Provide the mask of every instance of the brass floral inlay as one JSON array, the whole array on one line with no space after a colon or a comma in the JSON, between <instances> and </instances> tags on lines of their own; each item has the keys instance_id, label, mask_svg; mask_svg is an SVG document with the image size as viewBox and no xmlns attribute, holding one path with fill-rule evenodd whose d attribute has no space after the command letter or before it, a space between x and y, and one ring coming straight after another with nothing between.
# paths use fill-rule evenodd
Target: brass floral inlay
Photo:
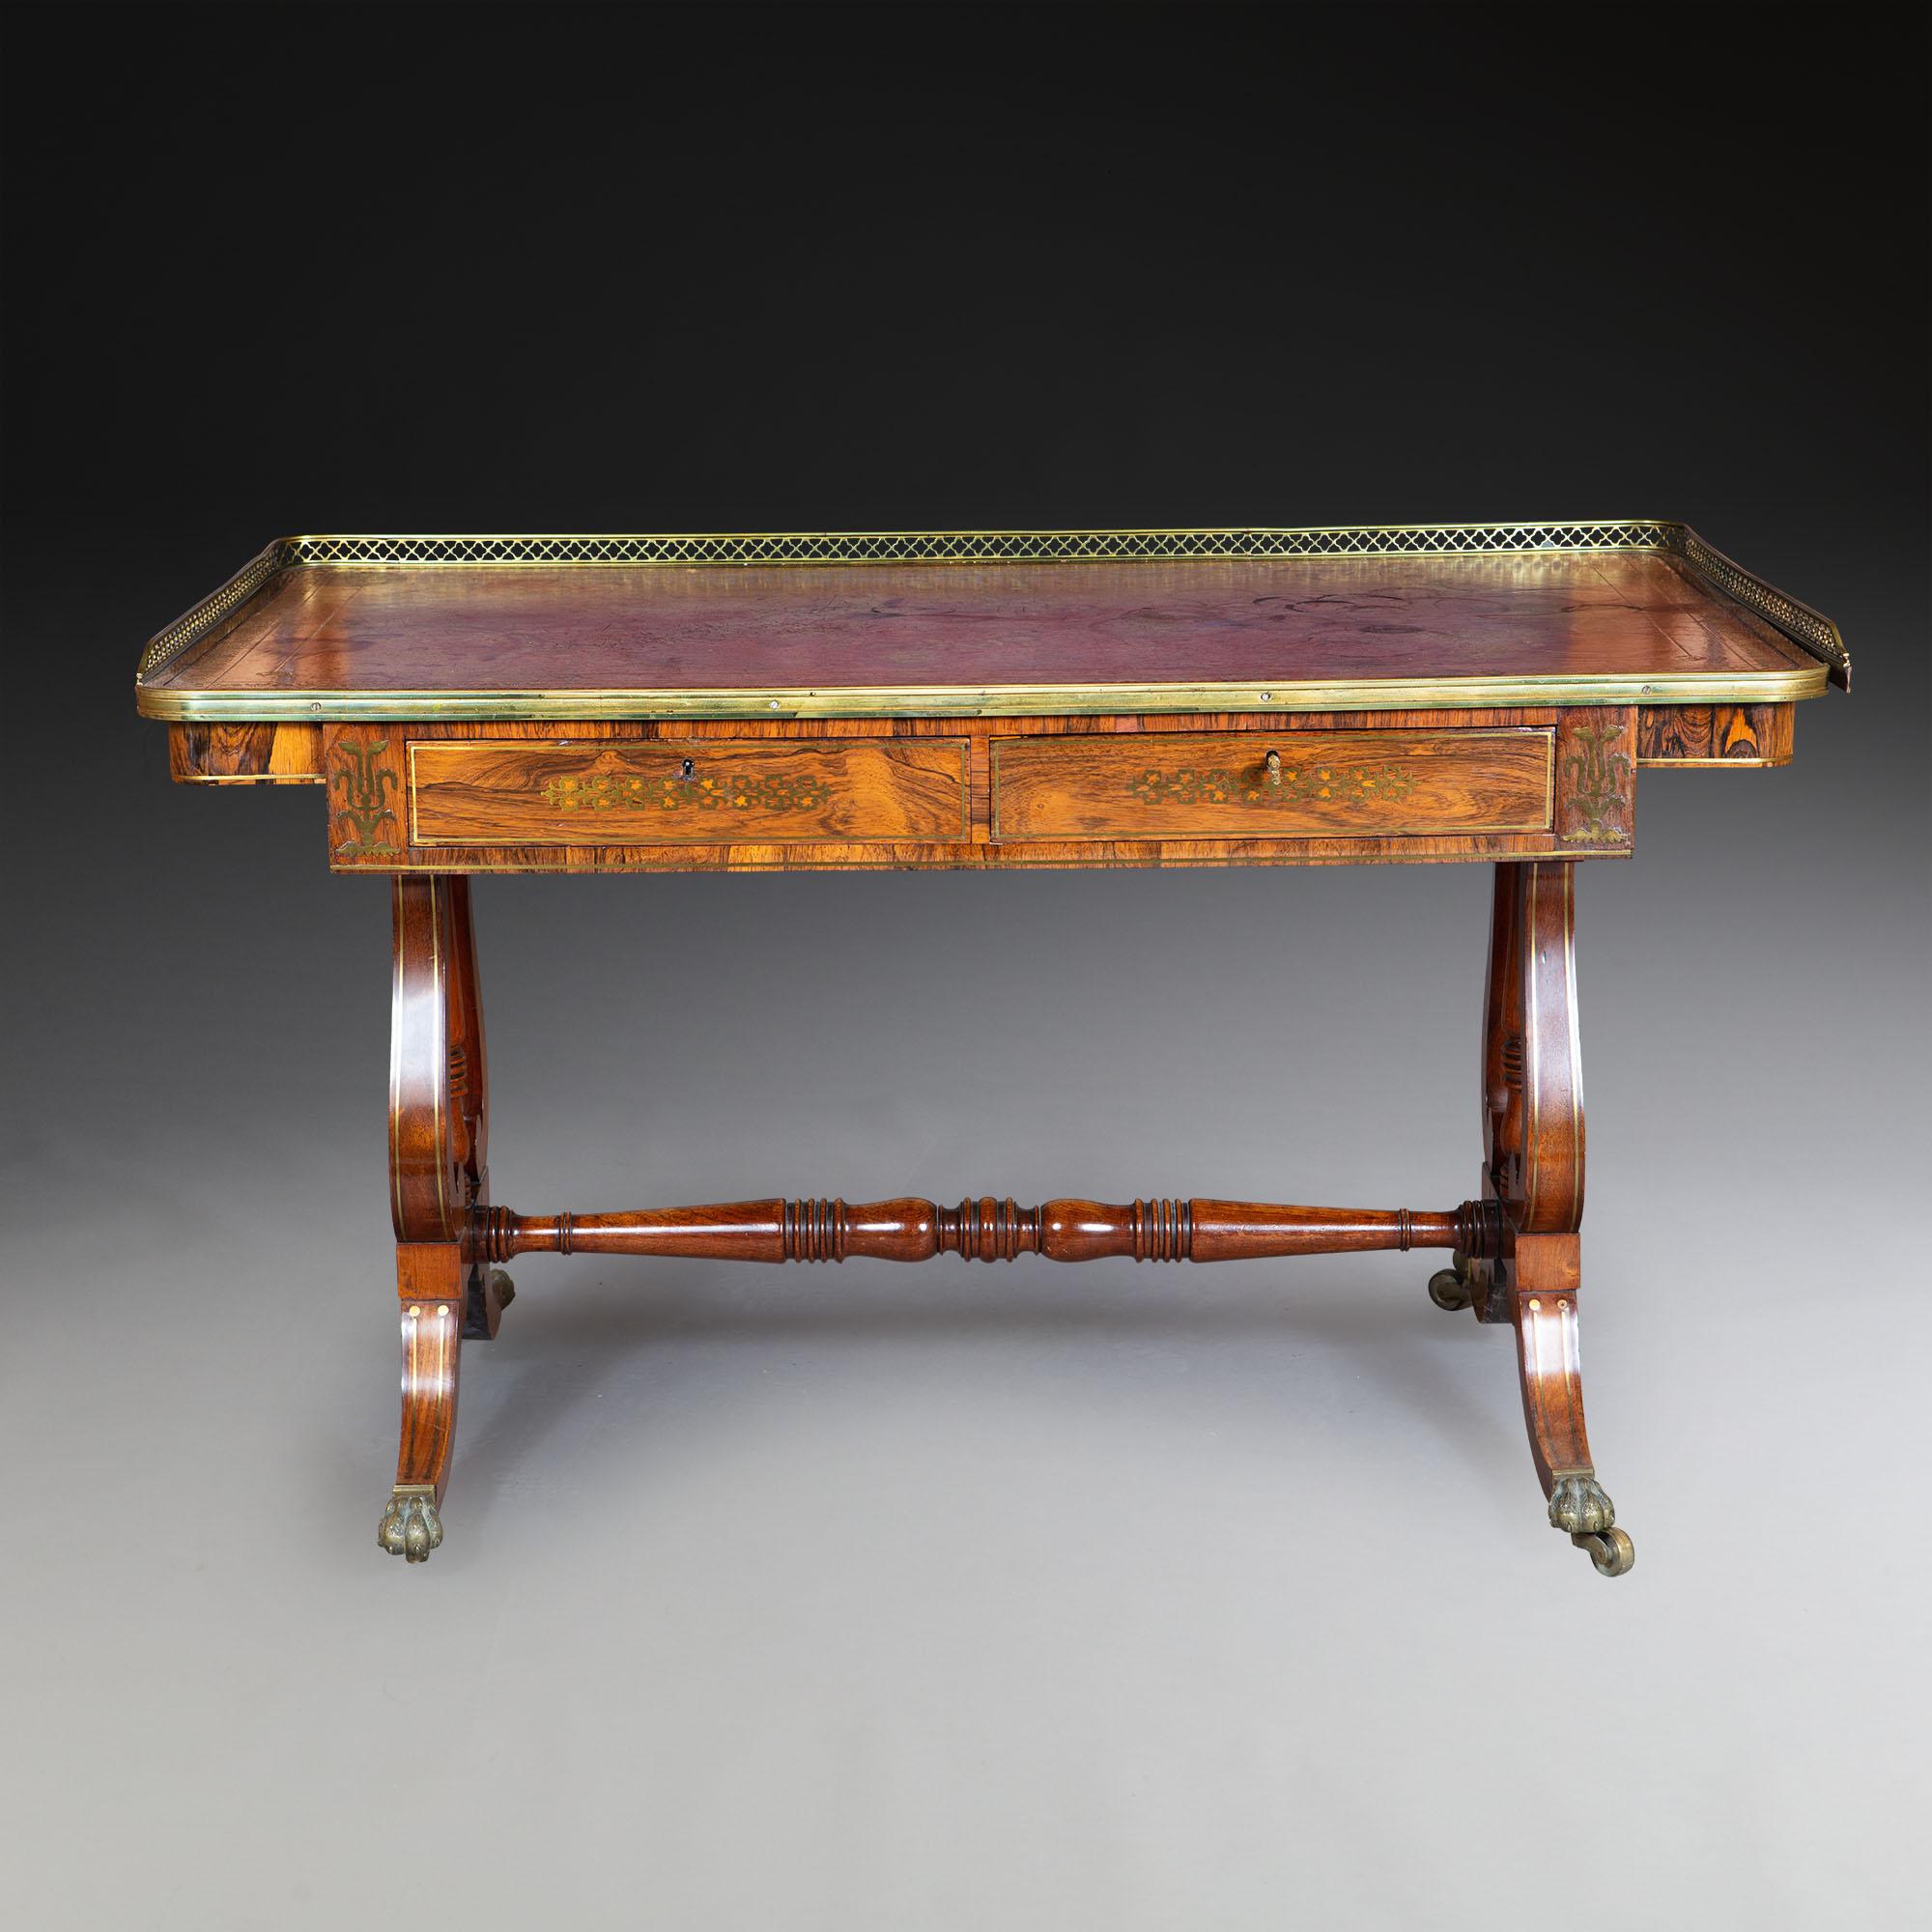
<instances>
[{"instance_id":1,"label":"brass floral inlay","mask_svg":"<svg viewBox=\"0 0 1932 1932\"><path fill-rule=\"evenodd\" d=\"M1272 775L1261 766L1245 770L1184 767L1173 773L1151 767L1128 784L1129 793L1144 805L1234 805L1264 809L1283 804L1338 801L1358 805L1406 799L1415 784L1414 774L1402 765L1346 766L1310 757L1293 761L1285 756L1278 774Z\"/></svg>"},{"instance_id":2,"label":"brass floral inlay","mask_svg":"<svg viewBox=\"0 0 1932 1932\"><path fill-rule=\"evenodd\" d=\"M669 811L728 810L787 812L811 810L828 803L833 793L830 784L821 779L726 773L655 778L613 773L554 778L545 782L542 795L551 809L563 811L627 809Z\"/></svg>"},{"instance_id":3,"label":"brass floral inlay","mask_svg":"<svg viewBox=\"0 0 1932 1932\"><path fill-rule=\"evenodd\" d=\"M352 836L334 848L336 858L399 857L401 848L380 837L384 825L396 823L395 810L384 803L385 790L398 784L395 772L378 761L388 747L386 738L363 744L344 737L334 747L337 761L328 779L332 791L340 787L344 802L331 815L332 826L347 826Z\"/></svg>"},{"instance_id":4,"label":"brass floral inlay","mask_svg":"<svg viewBox=\"0 0 1932 1932\"><path fill-rule=\"evenodd\" d=\"M1624 820L1624 784L1634 768L1631 756L1621 749L1611 749L1622 737L1623 727L1619 722L1577 722L1569 733L1571 749L1563 763L1571 781L1570 801L1579 822L1570 836L1582 842L1620 843L1629 837Z\"/></svg>"}]
</instances>

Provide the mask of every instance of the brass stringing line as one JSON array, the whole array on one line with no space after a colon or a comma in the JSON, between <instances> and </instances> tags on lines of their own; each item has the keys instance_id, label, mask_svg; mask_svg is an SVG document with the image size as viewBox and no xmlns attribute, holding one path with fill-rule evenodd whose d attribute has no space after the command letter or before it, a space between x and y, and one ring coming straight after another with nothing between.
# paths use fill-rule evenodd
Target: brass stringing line
<instances>
[{"instance_id":1,"label":"brass stringing line","mask_svg":"<svg viewBox=\"0 0 1932 1932\"><path fill-rule=\"evenodd\" d=\"M392 908L397 926L393 950L389 1067L390 1071L388 1122L392 1202L395 1223L399 1228L404 1222L400 1153L401 1048L403 1030L398 1017L402 1002L406 935L402 928L405 916L405 904L401 887L403 873L391 879Z\"/></svg>"},{"instance_id":2,"label":"brass stringing line","mask_svg":"<svg viewBox=\"0 0 1932 1932\"><path fill-rule=\"evenodd\" d=\"M1574 866L1571 880L1566 882L1566 976L1570 1013L1569 1036L1571 1085L1571 1125L1572 1203L1570 1227L1573 1232L1579 1229L1585 1190L1585 1142L1586 1126L1580 1058L1580 1025L1574 945Z\"/></svg>"},{"instance_id":3,"label":"brass stringing line","mask_svg":"<svg viewBox=\"0 0 1932 1932\"><path fill-rule=\"evenodd\" d=\"M448 1076L449 1045L445 990L445 972L440 942L443 911L447 895L440 893L438 876L432 873L429 884L432 982L435 1004L434 1017L435 1040L432 1085L432 1118L440 1230L447 1239L451 1225L446 1197L446 1178L450 1162L444 1116L444 1092Z\"/></svg>"},{"instance_id":4,"label":"brass stringing line","mask_svg":"<svg viewBox=\"0 0 1932 1932\"><path fill-rule=\"evenodd\" d=\"M1564 867L1564 974L1568 1030L1572 1182L1572 1229L1579 1227L1584 1179L1584 1109L1580 1056L1580 1028L1574 937L1575 911L1574 902L1575 875L1573 865Z\"/></svg>"},{"instance_id":5,"label":"brass stringing line","mask_svg":"<svg viewBox=\"0 0 1932 1932\"><path fill-rule=\"evenodd\" d=\"M149 641L136 675L148 679L200 640L282 569L332 564L364 567L780 565L1228 560L1592 552L1664 552L1680 556L1730 597L1822 660L1849 674L1849 656L1835 627L1820 614L1764 583L1685 526L1662 520L1627 519L1573 522L1083 531L827 532L697 535L302 535L275 540L230 580Z\"/></svg>"},{"instance_id":6,"label":"brass stringing line","mask_svg":"<svg viewBox=\"0 0 1932 1932\"><path fill-rule=\"evenodd\" d=\"M1525 927L1521 967L1525 1061L1522 1128L1527 1152L1523 1192L1526 1206L1532 1208L1536 1201L1540 1163L1539 1128L1540 1117L1540 1068L1539 1031L1534 1022L1536 1011L1536 901L1541 867L1534 862L1525 868L1527 875L1523 888Z\"/></svg>"}]
</instances>

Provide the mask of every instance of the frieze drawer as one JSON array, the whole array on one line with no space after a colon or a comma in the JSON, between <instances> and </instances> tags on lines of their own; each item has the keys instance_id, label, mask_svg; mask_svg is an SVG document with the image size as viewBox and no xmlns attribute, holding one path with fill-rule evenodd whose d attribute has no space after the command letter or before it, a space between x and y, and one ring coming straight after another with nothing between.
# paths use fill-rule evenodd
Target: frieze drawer
<instances>
[{"instance_id":1,"label":"frieze drawer","mask_svg":"<svg viewBox=\"0 0 1932 1932\"><path fill-rule=\"evenodd\" d=\"M693 740L535 742L527 740L414 740L407 747L411 835L412 845L553 845L944 841L968 836L968 749L962 740L727 741Z\"/></svg>"},{"instance_id":2,"label":"frieze drawer","mask_svg":"<svg viewBox=\"0 0 1932 1932\"><path fill-rule=\"evenodd\" d=\"M1229 839L1545 832L1553 822L1554 736L1547 727L1403 730L1387 729L1218 733L1144 733L1001 739L992 748L992 835L996 840L1179 838Z\"/></svg>"}]
</instances>

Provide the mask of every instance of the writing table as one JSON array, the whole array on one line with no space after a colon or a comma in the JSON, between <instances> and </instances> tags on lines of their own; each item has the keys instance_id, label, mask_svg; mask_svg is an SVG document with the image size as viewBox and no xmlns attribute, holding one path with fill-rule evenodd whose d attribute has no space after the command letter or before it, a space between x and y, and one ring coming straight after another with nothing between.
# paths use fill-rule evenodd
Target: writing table
<instances>
[{"instance_id":1,"label":"writing table","mask_svg":"<svg viewBox=\"0 0 1932 1932\"><path fill-rule=\"evenodd\" d=\"M530 1251L810 1262L878 1259L1221 1261L1375 1249L1448 1251L1428 1288L1435 1304L1513 1328L1528 1435L1549 1520L1609 1576L1630 1570L1634 1549L1595 1472L1583 1422L1577 1325L1585 1141L1573 939L1576 863L1630 856L1639 768L1780 766L1792 757L1794 704L1850 677L1836 629L1669 521L1599 523L1285 529L695 536L307 536L277 541L148 644L136 679L139 711L167 723L172 776L193 784L310 783L326 788L329 866L393 879L390 1176L403 1354L401 1450L379 1542L414 1563L441 1543L462 1342L494 1339L513 1291L499 1264ZM486 1160L489 1078L468 883L472 873L1298 865L1397 862L1489 864L1493 903L1480 1045L1480 1180L1474 1197L1443 1210L1331 1208L1228 1201L801 1200L524 1215L494 1201Z\"/></svg>"}]
</instances>

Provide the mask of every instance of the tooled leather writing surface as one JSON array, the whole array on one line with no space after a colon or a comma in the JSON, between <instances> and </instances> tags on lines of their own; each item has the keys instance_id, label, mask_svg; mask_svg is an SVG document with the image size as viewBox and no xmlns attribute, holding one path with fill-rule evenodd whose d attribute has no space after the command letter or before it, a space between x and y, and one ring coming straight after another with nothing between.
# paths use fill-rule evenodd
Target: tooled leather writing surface
<instances>
[{"instance_id":1,"label":"tooled leather writing surface","mask_svg":"<svg viewBox=\"0 0 1932 1932\"><path fill-rule=\"evenodd\" d=\"M287 574L229 630L155 675L156 687L213 691L597 691L792 686L1082 685L1563 674L1662 677L1790 669L1808 661L1797 647L1686 578L1666 556L1639 554L1332 558L1124 564L554 569L316 567Z\"/></svg>"}]
</instances>

